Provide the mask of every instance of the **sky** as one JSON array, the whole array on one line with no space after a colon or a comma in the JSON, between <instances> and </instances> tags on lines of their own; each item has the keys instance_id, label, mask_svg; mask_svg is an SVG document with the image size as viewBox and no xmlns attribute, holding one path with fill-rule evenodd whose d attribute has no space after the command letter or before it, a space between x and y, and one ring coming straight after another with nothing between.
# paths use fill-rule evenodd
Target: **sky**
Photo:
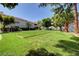
<instances>
[{"instance_id":1,"label":"sky","mask_svg":"<svg viewBox=\"0 0 79 59\"><path fill-rule=\"evenodd\" d=\"M31 3L25 3L17 5L14 9L10 10L6 8L4 8L1 4L0 7L0 11L4 13L5 14L15 16L26 20L33 21L33 22L36 21L40 20L44 18L51 17L52 15L52 13L48 7L44 8L42 7L38 7L38 4L33 3L35 4Z\"/></svg>"},{"instance_id":2,"label":"sky","mask_svg":"<svg viewBox=\"0 0 79 59\"><path fill-rule=\"evenodd\" d=\"M50 9L50 7L42 8L44 7L38 7L38 4L34 3L24 3L17 5L14 9L10 10L6 8L4 8L1 4L0 7L0 11L4 13L5 14L17 17L30 21L33 21L34 22L42 19L45 18L53 16L53 13ZM79 3L78 5L78 12L79 10Z\"/></svg>"}]
</instances>

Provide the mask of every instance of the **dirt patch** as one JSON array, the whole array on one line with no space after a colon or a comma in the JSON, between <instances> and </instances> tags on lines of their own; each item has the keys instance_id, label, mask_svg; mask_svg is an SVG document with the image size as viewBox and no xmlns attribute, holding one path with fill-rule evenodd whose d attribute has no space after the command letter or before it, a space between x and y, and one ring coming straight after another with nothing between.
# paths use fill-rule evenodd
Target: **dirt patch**
<instances>
[{"instance_id":1,"label":"dirt patch","mask_svg":"<svg viewBox=\"0 0 79 59\"><path fill-rule=\"evenodd\" d=\"M72 33L74 36L79 37L79 33L75 34L77 33Z\"/></svg>"}]
</instances>

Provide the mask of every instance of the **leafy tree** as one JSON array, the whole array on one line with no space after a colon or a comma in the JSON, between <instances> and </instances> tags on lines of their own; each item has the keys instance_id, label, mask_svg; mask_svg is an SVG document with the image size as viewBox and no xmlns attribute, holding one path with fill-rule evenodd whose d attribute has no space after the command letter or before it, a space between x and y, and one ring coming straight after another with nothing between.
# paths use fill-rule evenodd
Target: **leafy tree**
<instances>
[{"instance_id":1,"label":"leafy tree","mask_svg":"<svg viewBox=\"0 0 79 59\"><path fill-rule=\"evenodd\" d=\"M60 29L61 32L62 30L63 25L64 26L65 21L63 17L60 16L62 15L56 14L52 17L53 23L54 28L55 27L59 27Z\"/></svg>"},{"instance_id":2,"label":"leafy tree","mask_svg":"<svg viewBox=\"0 0 79 59\"><path fill-rule=\"evenodd\" d=\"M7 9L12 9L16 7L18 4L19 3L1 3L1 5L4 5L2 6L9 8Z\"/></svg>"},{"instance_id":3,"label":"leafy tree","mask_svg":"<svg viewBox=\"0 0 79 59\"><path fill-rule=\"evenodd\" d=\"M0 16L0 22L4 21L3 20L1 13Z\"/></svg>"},{"instance_id":4,"label":"leafy tree","mask_svg":"<svg viewBox=\"0 0 79 59\"><path fill-rule=\"evenodd\" d=\"M41 29L42 25L42 21L38 21L37 23L38 25L38 29Z\"/></svg>"},{"instance_id":5,"label":"leafy tree","mask_svg":"<svg viewBox=\"0 0 79 59\"><path fill-rule=\"evenodd\" d=\"M5 30L5 26L10 24L15 22L14 21L15 18L11 16L3 16L3 32Z\"/></svg>"},{"instance_id":6,"label":"leafy tree","mask_svg":"<svg viewBox=\"0 0 79 59\"><path fill-rule=\"evenodd\" d=\"M52 8L55 13L59 13L59 14L64 12L65 10L66 12L67 17L68 15L68 13L71 13L69 12L74 11L73 16L74 14L74 32L77 33L78 33L78 21L77 8L77 4L75 3L67 3L61 4L57 3L59 4L49 3L43 3L39 5L42 7L52 6L50 7L52 7L51 10ZM68 31L68 27L67 29L68 25L68 21L67 20L65 24L66 26L66 31ZM73 10L73 8L74 8L74 9Z\"/></svg>"},{"instance_id":7,"label":"leafy tree","mask_svg":"<svg viewBox=\"0 0 79 59\"><path fill-rule=\"evenodd\" d=\"M70 13L71 8L68 9L68 7L67 4L54 4L54 3L52 3L50 4L50 3L42 3L42 4L40 4L40 6L46 7L46 6L51 6L52 7L51 9L54 11L54 14L57 14L57 16L54 17L58 17L59 19L56 19L59 20L57 22L60 21L60 17L61 19L64 17L64 19L62 21L64 20L64 21L66 21L65 25L67 25L67 26L65 26L65 31L68 32L68 25L69 25L69 23L68 20L66 19L67 18L67 15L66 15L69 12ZM59 24L58 23L56 23L56 21L54 20L55 21L55 26L59 26L60 25L60 29L62 25L61 25L63 23L59 22ZM58 15L61 15L61 16ZM64 16L63 16L64 15ZM59 16L59 17L58 16ZM62 17L62 18L61 17ZM68 23L67 23L68 22Z\"/></svg>"},{"instance_id":8,"label":"leafy tree","mask_svg":"<svg viewBox=\"0 0 79 59\"><path fill-rule=\"evenodd\" d=\"M65 14L65 18L66 20L64 26L65 27L64 31L66 32L70 31L68 30L69 28L69 24L71 24L73 22L74 18L73 13L70 12L70 13ZM63 17L64 17L64 16L63 15Z\"/></svg>"},{"instance_id":9,"label":"leafy tree","mask_svg":"<svg viewBox=\"0 0 79 59\"><path fill-rule=\"evenodd\" d=\"M54 24L52 25L60 27L60 30L62 30L62 26L64 26L64 31L67 32L68 32L69 24L73 22L73 13L67 13L67 15L65 10L64 12L60 14L56 14L53 16L53 20Z\"/></svg>"},{"instance_id":10,"label":"leafy tree","mask_svg":"<svg viewBox=\"0 0 79 59\"><path fill-rule=\"evenodd\" d=\"M51 19L50 18L46 18L42 20L43 24L43 26L47 28L47 30L49 26L50 28L51 24Z\"/></svg>"},{"instance_id":11,"label":"leafy tree","mask_svg":"<svg viewBox=\"0 0 79 59\"><path fill-rule=\"evenodd\" d=\"M11 9L15 8L16 5L17 7L18 3L0 3L0 4L9 9ZM3 18L2 16L4 15L0 15L0 22L1 24L4 23ZM8 23L5 19L5 22L7 22L6 25ZM13 18L12 17L12 19L13 19ZM5 25L4 26L5 28ZM0 30L1 30L1 29L0 28Z\"/></svg>"},{"instance_id":12,"label":"leafy tree","mask_svg":"<svg viewBox=\"0 0 79 59\"><path fill-rule=\"evenodd\" d=\"M1 14L0 15L0 33L2 31L3 25L2 26L3 22L3 18Z\"/></svg>"}]
</instances>

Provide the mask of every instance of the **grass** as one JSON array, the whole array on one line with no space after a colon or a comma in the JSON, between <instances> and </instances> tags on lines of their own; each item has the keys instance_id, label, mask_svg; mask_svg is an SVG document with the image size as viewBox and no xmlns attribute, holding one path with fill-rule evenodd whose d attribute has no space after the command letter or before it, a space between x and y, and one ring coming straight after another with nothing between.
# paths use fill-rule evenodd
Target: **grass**
<instances>
[{"instance_id":1,"label":"grass","mask_svg":"<svg viewBox=\"0 0 79 59\"><path fill-rule=\"evenodd\" d=\"M44 55L46 54L47 56L49 52L50 53L56 55L68 56L71 55L79 55L79 37L76 37L72 35L69 33L62 32L58 31L51 31L41 30L37 30L35 31L24 31L20 32L6 33L0 35L2 35L2 39L0 41L0 55L3 55L1 56L6 55L4 56L9 55L10 57L10 55L15 56L19 56L32 55L36 55L34 54L41 55L45 54Z\"/></svg>"}]
</instances>

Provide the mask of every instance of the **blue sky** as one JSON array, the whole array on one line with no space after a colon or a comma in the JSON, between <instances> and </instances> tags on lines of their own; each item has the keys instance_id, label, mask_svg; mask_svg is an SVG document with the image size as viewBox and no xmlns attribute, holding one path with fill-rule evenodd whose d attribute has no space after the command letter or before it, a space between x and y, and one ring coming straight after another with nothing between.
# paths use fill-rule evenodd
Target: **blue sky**
<instances>
[{"instance_id":1,"label":"blue sky","mask_svg":"<svg viewBox=\"0 0 79 59\"><path fill-rule=\"evenodd\" d=\"M34 21L32 22L40 20L44 18L51 17L53 14L53 12L51 12L49 7L44 8L40 7L39 9L38 4L32 3L24 3L22 4L17 5L19 6L15 6L17 7L11 10L8 9L3 7L4 6L0 5L0 11L4 12L4 14L15 16L21 18L31 21ZM78 12L79 10L79 3L78 5Z\"/></svg>"},{"instance_id":2,"label":"blue sky","mask_svg":"<svg viewBox=\"0 0 79 59\"><path fill-rule=\"evenodd\" d=\"M31 21L36 21L42 19L42 18L51 17L52 14L49 8L45 8L41 7L39 9L38 4L36 4L30 3L32 4L26 3L27 4L24 3L22 4L17 5L19 6L15 6L17 7L11 10L8 9L3 7L4 6L0 5L0 11L3 11L4 13L5 14L14 16L25 19Z\"/></svg>"}]
</instances>

